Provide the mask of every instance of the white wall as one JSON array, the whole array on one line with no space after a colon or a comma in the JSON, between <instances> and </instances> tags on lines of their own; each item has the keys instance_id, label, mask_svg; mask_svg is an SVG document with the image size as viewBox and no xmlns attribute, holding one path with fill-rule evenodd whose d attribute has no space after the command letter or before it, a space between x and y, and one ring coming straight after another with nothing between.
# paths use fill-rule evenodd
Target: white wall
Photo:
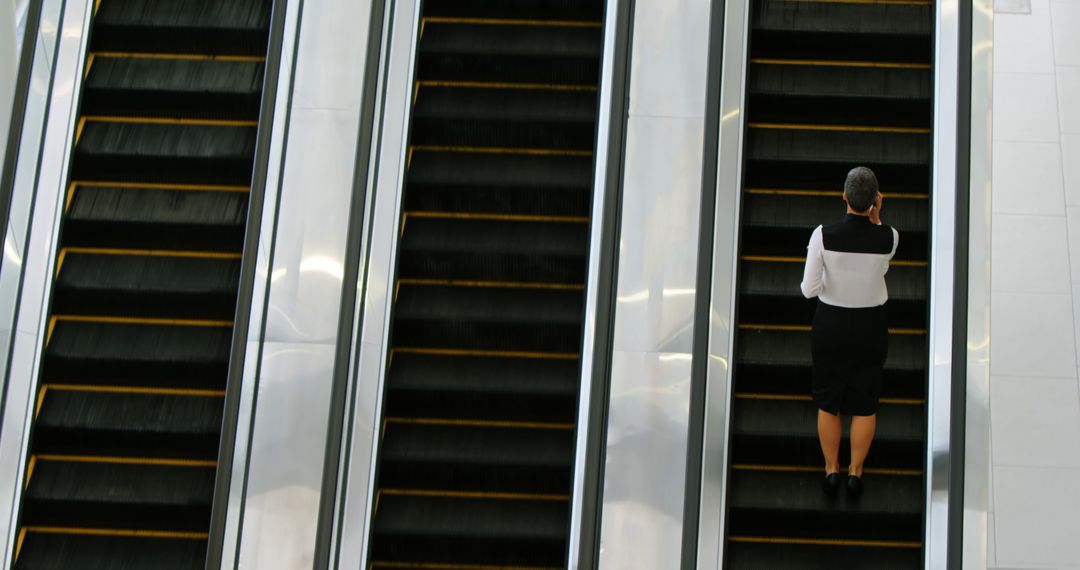
<instances>
[{"instance_id":1,"label":"white wall","mask_svg":"<svg viewBox=\"0 0 1080 570\"><path fill-rule=\"evenodd\" d=\"M992 568L1080 568L1080 391L1078 385L1080 306L1080 0L997 0L994 31L993 184L991 330L991 512L988 522L988 566Z\"/></svg>"},{"instance_id":2,"label":"white wall","mask_svg":"<svg viewBox=\"0 0 1080 570\"><path fill-rule=\"evenodd\" d=\"M6 145L10 121L11 106L14 94L14 87L21 34L16 33L16 0L0 0L0 169L3 165L3 156ZM25 1L19 1L20 6L25 12Z\"/></svg>"}]
</instances>

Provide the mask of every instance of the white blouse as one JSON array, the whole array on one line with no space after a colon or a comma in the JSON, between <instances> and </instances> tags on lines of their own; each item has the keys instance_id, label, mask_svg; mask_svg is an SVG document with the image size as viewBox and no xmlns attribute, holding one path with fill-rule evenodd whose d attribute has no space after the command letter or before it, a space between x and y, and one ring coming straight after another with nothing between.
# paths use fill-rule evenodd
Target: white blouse
<instances>
[{"instance_id":1,"label":"white blouse","mask_svg":"<svg viewBox=\"0 0 1080 570\"><path fill-rule=\"evenodd\" d=\"M883 305L889 298L884 278L899 241L899 233L893 228L888 228L892 234L892 248L885 254L879 247L877 252L859 252L850 250L867 249L854 243L864 231L863 225L874 228L879 232L884 228L871 224L868 220L862 221L853 220L851 215L843 224L856 231L843 231L828 240L831 248L826 248L825 229L819 225L812 234L808 246L801 291L806 298L818 297L822 302L833 306L849 308L863 308Z\"/></svg>"}]
</instances>

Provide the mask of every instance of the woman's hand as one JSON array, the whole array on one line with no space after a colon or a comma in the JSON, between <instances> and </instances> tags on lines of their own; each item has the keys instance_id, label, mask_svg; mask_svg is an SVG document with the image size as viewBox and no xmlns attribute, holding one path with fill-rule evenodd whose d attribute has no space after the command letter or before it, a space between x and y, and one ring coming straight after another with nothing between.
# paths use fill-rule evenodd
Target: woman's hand
<instances>
[{"instance_id":1,"label":"woman's hand","mask_svg":"<svg viewBox=\"0 0 1080 570\"><path fill-rule=\"evenodd\" d=\"M879 191L875 203L871 207L869 211L869 218L872 223L879 225L881 224L881 211L883 203L883 196Z\"/></svg>"}]
</instances>

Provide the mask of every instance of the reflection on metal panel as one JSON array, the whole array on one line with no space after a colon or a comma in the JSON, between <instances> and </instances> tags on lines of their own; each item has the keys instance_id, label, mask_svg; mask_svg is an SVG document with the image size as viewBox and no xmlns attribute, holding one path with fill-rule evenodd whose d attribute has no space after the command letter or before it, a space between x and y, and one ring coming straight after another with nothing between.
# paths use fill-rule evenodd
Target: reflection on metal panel
<instances>
[{"instance_id":1,"label":"reflection on metal panel","mask_svg":"<svg viewBox=\"0 0 1080 570\"><path fill-rule=\"evenodd\" d=\"M966 438L965 446L963 568L986 568L987 564L990 458L989 360L990 356L990 294L992 138L993 42L993 22L994 6L992 0L977 0L972 11L972 39L969 227L968 232L968 292Z\"/></svg>"},{"instance_id":2,"label":"reflection on metal panel","mask_svg":"<svg viewBox=\"0 0 1080 570\"><path fill-rule=\"evenodd\" d=\"M638 0L634 6L629 97L630 107L626 130L619 264L603 490L600 568L678 568L682 543L690 369L698 254L697 249L704 131L705 63L708 48L710 3L702 0Z\"/></svg>"},{"instance_id":3,"label":"reflection on metal panel","mask_svg":"<svg viewBox=\"0 0 1080 570\"><path fill-rule=\"evenodd\" d=\"M86 2L62 2L54 0L45 5L40 26L42 40L39 44L47 56L42 59L47 70L54 46L48 46L48 38L59 38L51 85L32 87L48 97L44 139L40 156L34 151L25 153L30 159L17 175L10 229L14 231L14 249L11 261L25 260L19 296L16 301L20 310L14 325L12 352L9 356L2 430L0 436L0 510L3 514L3 534L6 546L4 565L9 568L13 561L18 504L24 467L24 455L29 436L30 413L34 402L31 392L37 378L46 322L45 318L55 259L53 245L57 237L70 155L68 143L75 130L75 110L90 18ZM24 249L19 247L19 236L28 236ZM62 24L64 33L56 34Z\"/></svg>"}]
</instances>

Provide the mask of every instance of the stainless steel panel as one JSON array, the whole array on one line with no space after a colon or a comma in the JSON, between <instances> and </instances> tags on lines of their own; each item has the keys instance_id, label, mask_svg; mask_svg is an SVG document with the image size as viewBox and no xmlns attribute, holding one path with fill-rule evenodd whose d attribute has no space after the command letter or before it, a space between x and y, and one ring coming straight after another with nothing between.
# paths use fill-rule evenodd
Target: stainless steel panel
<instances>
[{"instance_id":1,"label":"stainless steel panel","mask_svg":"<svg viewBox=\"0 0 1080 570\"><path fill-rule=\"evenodd\" d=\"M956 186L959 20L957 0L945 0L937 4L935 39L935 110L931 216L932 242L929 264L931 274L930 293L928 403L926 497L924 550L926 568L945 568L948 545L949 478L951 455L950 429L952 376Z\"/></svg>"},{"instance_id":2,"label":"stainless steel panel","mask_svg":"<svg viewBox=\"0 0 1080 570\"><path fill-rule=\"evenodd\" d=\"M726 1L724 18L717 174L709 325L708 358L706 377L706 393L697 562L697 569L718 569L722 566L725 531L724 520L728 448L728 427L731 410L731 360L735 335L734 324L737 265L737 244L741 191L742 142L744 130L744 94L749 20L748 3Z\"/></svg>"},{"instance_id":3,"label":"stainless steel panel","mask_svg":"<svg viewBox=\"0 0 1080 570\"><path fill-rule=\"evenodd\" d=\"M600 568L677 568L680 562L689 412L689 384L698 252L698 226L701 185L708 41L709 3L701 0L638 0L635 4L631 43L630 107L626 131L619 264L602 509Z\"/></svg>"},{"instance_id":4,"label":"stainless steel panel","mask_svg":"<svg viewBox=\"0 0 1080 570\"><path fill-rule=\"evenodd\" d=\"M22 479L29 426L46 322L46 310L52 283L55 242L59 233L60 212L66 185L71 139L73 135L89 19L89 2L72 1L65 4L53 1L48 4L42 16L41 34L46 37L57 32L57 21L62 23L53 82L49 98L43 150L38 162L27 165L38 174L35 185L32 176L18 179L14 192L17 197L25 193L33 196L33 208L30 220L30 233L22 259L26 261L14 330L14 341L6 380L8 392L0 437L0 531L5 538L4 564L9 567L12 562ZM18 233L21 227L12 224Z\"/></svg>"},{"instance_id":5,"label":"stainless steel panel","mask_svg":"<svg viewBox=\"0 0 1080 570\"><path fill-rule=\"evenodd\" d=\"M964 568L986 568L988 560L990 496L990 417L989 400L990 332L992 151L993 27L994 6L992 0L975 0L973 5L972 36L971 118L968 292L966 439L965 444L963 564Z\"/></svg>"},{"instance_id":6,"label":"stainless steel panel","mask_svg":"<svg viewBox=\"0 0 1080 570\"><path fill-rule=\"evenodd\" d=\"M340 305L349 207L351 198L362 85L367 41L366 34L346 33L340 23L361 24L370 16L370 1L329 0L321 3L288 3L279 83L271 144L271 157L256 269L256 281L249 330L224 553L223 567L277 568L310 567L313 560Z\"/></svg>"},{"instance_id":7,"label":"stainless steel panel","mask_svg":"<svg viewBox=\"0 0 1080 570\"><path fill-rule=\"evenodd\" d=\"M411 98L415 42L419 29L420 1L404 0L393 4L393 9L386 11L382 64L376 108L383 103L381 116L377 118L374 132L380 132L378 144L373 146L373 168L369 182L364 218L372 224L370 237L365 236L361 249L367 256L361 260L360 289L363 293L356 310L353 341L357 348L350 366L349 404L344 413L349 422L347 437L343 439L343 461L339 493L343 494L331 544L335 568L365 568L378 439L376 426L379 420L389 321L393 267L397 240Z\"/></svg>"}]
</instances>

